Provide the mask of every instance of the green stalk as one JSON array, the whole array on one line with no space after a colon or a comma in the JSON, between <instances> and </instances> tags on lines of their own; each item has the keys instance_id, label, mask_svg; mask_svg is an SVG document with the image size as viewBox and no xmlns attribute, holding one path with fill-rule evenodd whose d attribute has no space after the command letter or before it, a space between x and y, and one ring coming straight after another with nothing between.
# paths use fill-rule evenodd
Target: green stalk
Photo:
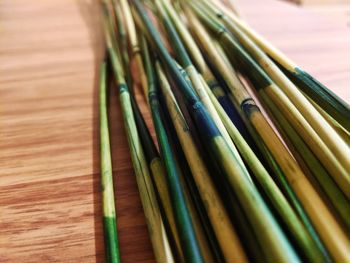
<instances>
[{"instance_id":1,"label":"green stalk","mask_svg":"<svg viewBox=\"0 0 350 263\"><path fill-rule=\"evenodd\" d=\"M249 262L267 262L264 252L255 232L255 230L250 223L249 216L246 215L242 205L240 204L239 200L232 191L232 190L229 184L227 184L224 174L218 166L212 165L211 172L216 175L214 179L217 187L220 191L220 195L225 204L227 210L233 224L234 224L241 241L244 246Z\"/></svg>"},{"instance_id":2,"label":"green stalk","mask_svg":"<svg viewBox=\"0 0 350 263\"><path fill-rule=\"evenodd\" d=\"M149 131L138 106L133 91L130 95L131 104L133 109L135 120L145 155L147 161L152 174L154 184L158 194L165 215L165 219L172 235L172 239L175 245L175 251L178 258L183 262L183 253L181 247L180 242L175 223L173 211L171 206L170 197L167 188L165 176L165 171L157 150L152 139ZM129 87L133 86L127 43L127 37L121 10L119 4L115 4L117 12L116 15L118 22L118 29L124 67L126 72L125 76ZM164 235L164 239L169 239L168 237ZM142 86L146 84L141 81ZM129 37L130 42L133 37ZM143 90L147 90L147 85ZM130 27L134 27L132 23ZM131 55L133 55L133 51L131 51ZM137 66L141 66L138 63Z\"/></svg>"},{"instance_id":3,"label":"green stalk","mask_svg":"<svg viewBox=\"0 0 350 263\"><path fill-rule=\"evenodd\" d=\"M350 131L350 105L338 96L331 90L325 86L312 76L301 68L296 66L293 71L288 74L295 84L306 94L311 98L322 108L326 111L336 120L347 130Z\"/></svg>"},{"instance_id":4,"label":"green stalk","mask_svg":"<svg viewBox=\"0 0 350 263\"><path fill-rule=\"evenodd\" d=\"M116 0L112 0L112 2L114 9L114 14L116 19L116 23L118 34L118 43L114 43L115 46L118 46L119 43L119 48L121 51L121 56L123 64L124 69L128 69L129 65L128 45L127 38L127 33L125 28L122 13L123 15L122 9L119 2L116 2ZM130 78L130 74L126 74L127 82L129 82Z\"/></svg>"},{"instance_id":5,"label":"green stalk","mask_svg":"<svg viewBox=\"0 0 350 263\"><path fill-rule=\"evenodd\" d=\"M100 75L100 143L101 165L101 174L102 196L104 235L106 250L106 262L119 263L120 262L120 255L117 232L116 219L113 184L113 171L112 166L110 145L108 120L107 101L107 71L106 60L101 64Z\"/></svg>"},{"instance_id":6,"label":"green stalk","mask_svg":"<svg viewBox=\"0 0 350 263\"><path fill-rule=\"evenodd\" d=\"M236 193L241 203L244 204L244 208L255 229L260 232L259 238L263 239L269 246L269 251L268 256L271 261L286 262L294 261L298 262L299 259L270 212L256 188L249 180L245 172L235 157L210 116L201 102L181 74L173 60L163 44L144 8L139 0L133 0L134 5L147 30L164 65L174 81L181 90L191 114L201 135L207 140L208 146L214 153L216 162L221 165L233 189Z\"/></svg>"},{"instance_id":7,"label":"green stalk","mask_svg":"<svg viewBox=\"0 0 350 263\"><path fill-rule=\"evenodd\" d=\"M162 4L169 16L183 42L186 47L186 49L190 55L191 58L194 62L196 67L201 73L209 70L207 67L206 63L200 51L192 37L176 11L174 9L171 4L169 0L161 0Z\"/></svg>"},{"instance_id":8,"label":"green stalk","mask_svg":"<svg viewBox=\"0 0 350 263\"><path fill-rule=\"evenodd\" d=\"M350 144L350 129L349 131L347 130L342 126L330 115L323 109L314 101L309 97L305 94L304 94L314 106L327 121L333 128L342 138L349 146Z\"/></svg>"},{"instance_id":9,"label":"green stalk","mask_svg":"<svg viewBox=\"0 0 350 263\"><path fill-rule=\"evenodd\" d=\"M135 119L140 136L143 148L145 152L145 156L149 166L152 175L153 181L159 197L161 205L165 215L165 220L168 224L171 237L168 238L173 240L175 247L175 251L179 261L184 262L183 253L179 237L176 227L175 221L174 212L171 205L170 196L167 188L166 177L166 173L161 159L153 141L150 134L146 124L138 107L134 99L132 99L133 110L134 110Z\"/></svg>"},{"instance_id":10,"label":"green stalk","mask_svg":"<svg viewBox=\"0 0 350 263\"><path fill-rule=\"evenodd\" d=\"M186 260L190 262L202 262L202 257L194 230L193 225L185 199L179 176L179 172L176 166L172 151L169 145L167 136L164 130L164 127L159 112L159 104L158 99L155 98L155 94L148 97L152 108L153 118L157 132L158 140L161 148L161 152L168 175L168 182L171 194L171 197L175 212L175 216L180 234L181 241L184 245L184 252Z\"/></svg>"},{"instance_id":11,"label":"green stalk","mask_svg":"<svg viewBox=\"0 0 350 263\"><path fill-rule=\"evenodd\" d=\"M182 262L184 261L183 254L178 233L176 228L174 214L173 210L171 206L170 197L167 188L164 167L158 153L142 115L135 99L133 92L131 92L131 101L133 109L135 115L135 119L141 140L142 145L145 152L145 156L152 174L153 181L157 191L161 204L163 210L165 214L165 220L171 234L171 238L174 242L176 255L178 259ZM122 16L123 13L119 3L114 3L116 14L120 44L122 52L124 67L127 71L126 75L128 86L132 87L132 76L131 76L128 51L128 37L126 33ZM136 30L134 27L133 21L129 21L128 25L129 25L132 36L129 37L129 42L133 41L133 46L138 45L138 43L133 40ZM129 10L127 3L124 3L124 9ZM141 81L142 86L148 84L147 82ZM137 48L133 48L131 52L133 54ZM144 86L144 91L147 91L148 86ZM143 64L140 71L143 72ZM140 67L139 63L135 64Z\"/></svg>"}]
</instances>

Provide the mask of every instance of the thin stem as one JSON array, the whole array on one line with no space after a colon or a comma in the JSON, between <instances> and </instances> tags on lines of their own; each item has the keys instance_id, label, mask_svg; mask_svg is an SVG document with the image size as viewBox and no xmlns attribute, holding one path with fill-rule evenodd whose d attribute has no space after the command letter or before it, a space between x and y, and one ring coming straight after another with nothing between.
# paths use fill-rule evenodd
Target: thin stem
<instances>
[{"instance_id":1,"label":"thin stem","mask_svg":"<svg viewBox=\"0 0 350 263\"><path fill-rule=\"evenodd\" d=\"M107 70L106 61L103 61L101 65L100 74L100 124L100 143L101 165L101 174L102 196L103 216L104 232L104 236L106 248L106 258L107 262L116 263L120 263L120 253L118 241L116 221L116 217L114 197L113 180L113 174L111 156L109 133L107 102Z\"/></svg>"}]
</instances>

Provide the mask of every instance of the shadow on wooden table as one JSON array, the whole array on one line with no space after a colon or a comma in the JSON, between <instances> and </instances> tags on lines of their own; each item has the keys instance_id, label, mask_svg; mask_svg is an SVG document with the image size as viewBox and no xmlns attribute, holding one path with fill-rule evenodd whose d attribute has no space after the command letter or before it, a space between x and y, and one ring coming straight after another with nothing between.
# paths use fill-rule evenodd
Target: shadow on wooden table
<instances>
[{"instance_id":1,"label":"shadow on wooden table","mask_svg":"<svg viewBox=\"0 0 350 263\"><path fill-rule=\"evenodd\" d=\"M102 222L102 206L100 186L100 169L99 146L99 71L100 63L103 57L104 51L103 36L101 26L100 7L98 1L90 0L79 0L77 3L81 16L87 27L90 40L91 51L94 59L94 77L92 103L93 106L92 111L92 129L93 147L92 154L93 176L92 180L93 186L94 222L94 232L95 252L96 262L99 263L105 262L104 251L103 229Z\"/></svg>"}]
</instances>

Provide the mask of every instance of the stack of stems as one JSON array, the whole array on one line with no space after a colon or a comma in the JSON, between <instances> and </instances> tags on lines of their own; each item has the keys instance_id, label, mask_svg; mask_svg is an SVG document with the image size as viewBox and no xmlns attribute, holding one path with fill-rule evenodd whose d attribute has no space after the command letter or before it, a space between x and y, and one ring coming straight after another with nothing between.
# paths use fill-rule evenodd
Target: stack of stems
<instances>
[{"instance_id":1,"label":"stack of stems","mask_svg":"<svg viewBox=\"0 0 350 263\"><path fill-rule=\"evenodd\" d=\"M156 86L149 86L149 101L152 112L152 116L161 150L162 157L164 161L168 176L168 183L171 194L171 200L174 207L176 220L181 241L184 246L184 252L185 260L192 262L203 262L202 256L191 218L189 215L189 209L185 200L185 195L180 180L178 168L175 163L172 149L170 147L168 137L165 132L165 128L160 115L160 105L156 93Z\"/></svg>"},{"instance_id":2,"label":"stack of stems","mask_svg":"<svg viewBox=\"0 0 350 263\"><path fill-rule=\"evenodd\" d=\"M247 262L258 257L267 262L297 262L305 259L310 262L347 262L350 258L350 240L346 233L350 228L350 187L349 106L306 72L301 69L244 23L235 10L236 5L229 1L231 10L217 0L181 1L161 0L146 1L132 0L103 0L104 21L107 49L116 82L133 164L150 235L157 262L197 262L228 261ZM105 223L107 260L120 262L116 229L106 99L106 63L101 66L100 102L101 106L101 162L104 214L113 217L114 221ZM160 154L150 134L131 87L135 86L131 66L136 66L139 80L150 109ZM271 126L266 115L271 117L276 129ZM223 192L219 193L217 188L226 183ZM171 241L176 247L170 249Z\"/></svg>"}]
</instances>

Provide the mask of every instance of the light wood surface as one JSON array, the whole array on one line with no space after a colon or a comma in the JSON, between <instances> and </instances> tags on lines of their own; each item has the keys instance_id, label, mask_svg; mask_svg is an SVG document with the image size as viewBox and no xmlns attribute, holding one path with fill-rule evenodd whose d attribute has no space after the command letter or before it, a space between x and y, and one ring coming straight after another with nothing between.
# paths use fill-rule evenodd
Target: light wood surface
<instances>
[{"instance_id":1,"label":"light wood surface","mask_svg":"<svg viewBox=\"0 0 350 263\"><path fill-rule=\"evenodd\" d=\"M350 2L350 0L288 0L299 4L306 5L326 5L343 4L349 4Z\"/></svg>"},{"instance_id":2,"label":"light wood surface","mask_svg":"<svg viewBox=\"0 0 350 263\"><path fill-rule=\"evenodd\" d=\"M100 28L99 6L95 0L52 0L48 1L16 0L2 0L0 4L0 262L104 262L101 215L98 133L97 70L103 51L103 39ZM345 25L329 19L320 17L309 10L302 10L282 2L267 0L240 0L239 4L243 15L255 28L342 97L350 102L350 35ZM131 165L117 95L112 90L111 99L111 123L112 145L119 233L121 252L123 262L155 262ZM149 122L150 116L146 114Z\"/></svg>"},{"instance_id":3,"label":"light wood surface","mask_svg":"<svg viewBox=\"0 0 350 263\"><path fill-rule=\"evenodd\" d=\"M319 14L321 16L327 17L331 19L336 20L343 23L350 31L350 0L347 4L323 5L311 5L305 7L309 9L310 9L315 13Z\"/></svg>"}]
</instances>

